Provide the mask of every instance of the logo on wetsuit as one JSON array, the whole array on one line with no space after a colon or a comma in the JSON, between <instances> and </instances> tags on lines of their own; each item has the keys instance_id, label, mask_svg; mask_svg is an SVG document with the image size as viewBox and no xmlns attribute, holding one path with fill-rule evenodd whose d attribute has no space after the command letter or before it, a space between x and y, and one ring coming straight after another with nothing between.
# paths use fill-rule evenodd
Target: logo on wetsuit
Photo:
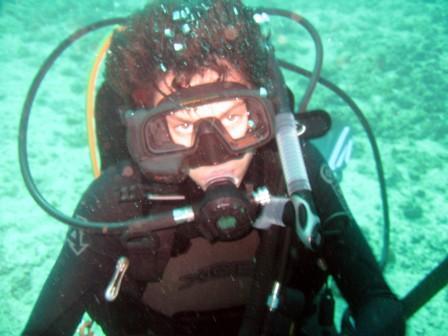
<instances>
[{"instance_id":1,"label":"logo on wetsuit","mask_svg":"<svg viewBox=\"0 0 448 336\"><path fill-rule=\"evenodd\" d=\"M84 238L84 233L83 231L78 229L70 228L66 239L69 246L76 256L78 256L82 254L89 245L89 244L85 243Z\"/></svg>"},{"instance_id":2,"label":"logo on wetsuit","mask_svg":"<svg viewBox=\"0 0 448 336\"><path fill-rule=\"evenodd\" d=\"M225 262L217 263L202 268L191 274L184 275L178 279L184 283L179 287L179 290L187 289L198 283L203 283L212 280L220 279L228 277L238 278L245 277L251 277L253 274L254 266L253 262L249 261L236 261L234 262Z\"/></svg>"}]
</instances>

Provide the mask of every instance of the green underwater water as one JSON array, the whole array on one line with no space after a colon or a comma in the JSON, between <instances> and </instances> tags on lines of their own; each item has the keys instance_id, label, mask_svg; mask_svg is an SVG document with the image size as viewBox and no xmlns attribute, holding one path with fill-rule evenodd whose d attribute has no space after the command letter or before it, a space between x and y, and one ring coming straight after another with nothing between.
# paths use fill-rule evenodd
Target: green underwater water
<instances>
[{"instance_id":1,"label":"green underwater water","mask_svg":"<svg viewBox=\"0 0 448 336\"><path fill-rule=\"evenodd\" d=\"M426 1L382 0L378 2L349 0L277 1L245 1L251 5L294 10L307 18L319 30L324 48L324 63L322 75L347 92L361 108L370 122L382 155L389 196L391 224L390 256L385 274L394 291L402 297L448 254L448 212L446 187L448 183L448 125L445 118L448 108L448 0ZM19 335L33 305L62 245L66 228L44 213L33 201L22 182L17 155L17 138L21 109L30 84L43 61L61 41L78 28L101 19L124 16L143 6L147 1L74 1L0 0L0 104L4 117L0 123L0 255L3 259L0 268L0 285L3 293L0 308L0 335ZM30 124L29 149L30 163L37 185L50 202L69 215L92 178L85 126L85 89L95 53L109 30L103 29L78 42L65 52L52 69L39 90ZM319 85L309 108L325 108L335 118L352 126L354 137L353 156L344 174L342 187L351 209L378 257L381 251L382 217L377 178L369 144L357 120L345 104L332 92ZM278 56L307 69L312 69L314 52L310 38L299 28L287 22L273 18L271 29ZM446 288L408 321L408 335L447 335L448 292ZM300 98L307 80L285 72L289 85ZM344 304L339 300L339 312Z\"/></svg>"}]
</instances>

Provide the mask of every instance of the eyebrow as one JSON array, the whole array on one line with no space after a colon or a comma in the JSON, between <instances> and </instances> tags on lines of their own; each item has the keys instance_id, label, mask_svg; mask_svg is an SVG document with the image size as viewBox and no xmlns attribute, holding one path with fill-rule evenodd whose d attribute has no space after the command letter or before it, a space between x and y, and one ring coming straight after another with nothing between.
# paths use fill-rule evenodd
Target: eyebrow
<instances>
[{"instance_id":1,"label":"eyebrow","mask_svg":"<svg viewBox=\"0 0 448 336\"><path fill-rule=\"evenodd\" d=\"M188 112L188 107L187 107L183 110L177 111L169 115L169 116L178 120L178 121L185 122L192 122L192 120L191 113L193 112ZM242 105L245 104L244 100L241 100L236 102L233 106L219 114L218 118L219 118L226 115L231 112L236 108L237 108ZM182 117L182 114L187 114L187 117ZM181 113L181 116L177 115L177 113ZM209 103L212 104L214 103ZM200 119L202 118L197 118Z\"/></svg>"},{"instance_id":2,"label":"eyebrow","mask_svg":"<svg viewBox=\"0 0 448 336\"><path fill-rule=\"evenodd\" d=\"M191 120L190 119L186 119L178 116L173 113L174 114L170 114L166 117L169 117L178 120L176 121L187 122L191 122Z\"/></svg>"},{"instance_id":3,"label":"eyebrow","mask_svg":"<svg viewBox=\"0 0 448 336\"><path fill-rule=\"evenodd\" d=\"M227 114L236 108L240 107L242 105L246 105L246 102L243 100L239 100L241 101L238 101L230 108L221 115L225 115Z\"/></svg>"}]
</instances>

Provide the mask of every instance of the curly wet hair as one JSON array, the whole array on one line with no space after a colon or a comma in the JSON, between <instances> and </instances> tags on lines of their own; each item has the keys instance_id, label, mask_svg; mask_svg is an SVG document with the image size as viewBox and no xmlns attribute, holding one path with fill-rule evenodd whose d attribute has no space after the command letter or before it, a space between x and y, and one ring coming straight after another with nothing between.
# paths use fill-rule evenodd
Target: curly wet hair
<instances>
[{"instance_id":1,"label":"curly wet hair","mask_svg":"<svg viewBox=\"0 0 448 336\"><path fill-rule=\"evenodd\" d=\"M176 75L173 83L169 83L174 89L187 86L192 76L208 67L218 72L221 78L225 77L227 64L238 70L248 82L256 86L269 87L268 63L268 39L264 37L259 26L254 19L255 12L242 4L241 0L155 0L131 17L125 29L114 33L109 55L107 59L105 80L129 107L150 107L157 84L168 71Z\"/></svg>"}]
</instances>

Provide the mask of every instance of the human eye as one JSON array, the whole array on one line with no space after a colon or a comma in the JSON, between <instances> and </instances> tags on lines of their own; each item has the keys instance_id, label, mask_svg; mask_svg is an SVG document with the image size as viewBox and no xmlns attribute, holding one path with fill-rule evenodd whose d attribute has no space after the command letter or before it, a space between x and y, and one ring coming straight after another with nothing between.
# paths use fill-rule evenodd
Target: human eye
<instances>
[{"instance_id":1,"label":"human eye","mask_svg":"<svg viewBox=\"0 0 448 336\"><path fill-rule=\"evenodd\" d=\"M237 105L232 108L221 117L221 122L222 122L224 126L229 126L236 125L240 123L246 122L247 116L248 111L247 113L246 107L244 103L238 103Z\"/></svg>"},{"instance_id":2,"label":"human eye","mask_svg":"<svg viewBox=\"0 0 448 336\"><path fill-rule=\"evenodd\" d=\"M174 128L176 131L176 132L184 134L191 133L193 130L193 124L189 122L180 122L174 126Z\"/></svg>"},{"instance_id":3,"label":"human eye","mask_svg":"<svg viewBox=\"0 0 448 336\"><path fill-rule=\"evenodd\" d=\"M221 122L229 134L232 138L237 139L243 137L247 131L248 127L248 113L244 103L240 106L237 106L228 112L221 118Z\"/></svg>"},{"instance_id":4,"label":"human eye","mask_svg":"<svg viewBox=\"0 0 448 336\"><path fill-rule=\"evenodd\" d=\"M242 116L239 114L234 113L230 113L226 115L224 119L226 121L229 123L235 123L241 120Z\"/></svg>"},{"instance_id":5,"label":"human eye","mask_svg":"<svg viewBox=\"0 0 448 336\"><path fill-rule=\"evenodd\" d=\"M178 112L169 114L166 118L167 127L172 141L173 143L187 147L191 147L192 143L194 128L194 121L186 115L182 110Z\"/></svg>"}]
</instances>

